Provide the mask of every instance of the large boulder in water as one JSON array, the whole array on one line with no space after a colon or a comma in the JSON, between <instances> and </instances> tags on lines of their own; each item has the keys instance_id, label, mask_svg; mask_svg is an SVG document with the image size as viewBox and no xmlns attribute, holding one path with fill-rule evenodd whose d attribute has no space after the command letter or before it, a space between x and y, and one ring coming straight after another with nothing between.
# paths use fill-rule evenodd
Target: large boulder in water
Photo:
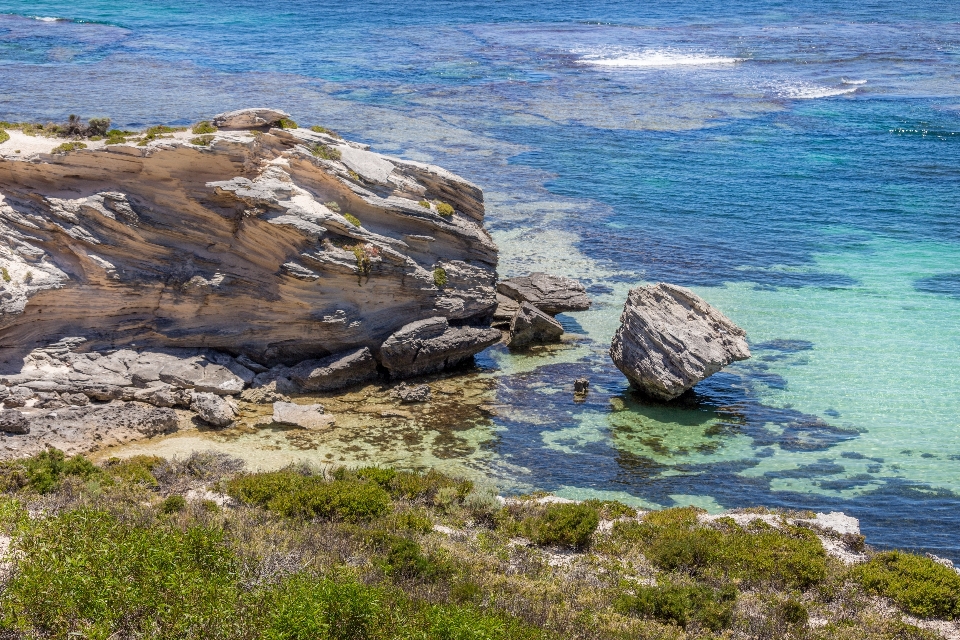
<instances>
[{"instance_id":1,"label":"large boulder in water","mask_svg":"<svg viewBox=\"0 0 960 640\"><path fill-rule=\"evenodd\" d=\"M630 291L621 316L621 324L612 341L610 355L615 365L645 394L660 400L672 400L732 362L747 359L750 355L744 331L718 311L688 289L665 283L636 287Z\"/></svg>"}]
</instances>

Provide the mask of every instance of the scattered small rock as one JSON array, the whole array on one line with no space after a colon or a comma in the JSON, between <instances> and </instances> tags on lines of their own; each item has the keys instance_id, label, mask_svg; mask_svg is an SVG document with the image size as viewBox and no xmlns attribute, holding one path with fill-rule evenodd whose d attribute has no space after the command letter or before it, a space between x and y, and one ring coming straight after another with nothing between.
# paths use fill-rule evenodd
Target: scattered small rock
<instances>
[{"instance_id":1,"label":"scattered small rock","mask_svg":"<svg viewBox=\"0 0 960 640\"><path fill-rule=\"evenodd\" d=\"M25 416L17 409L5 409L0 411L0 431L17 434L26 434L30 432L29 422Z\"/></svg>"},{"instance_id":2,"label":"scattered small rock","mask_svg":"<svg viewBox=\"0 0 960 640\"><path fill-rule=\"evenodd\" d=\"M586 378L579 378L574 381L574 393L578 395L587 395L589 388L589 380Z\"/></svg>"},{"instance_id":3,"label":"scattered small rock","mask_svg":"<svg viewBox=\"0 0 960 640\"><path fill-rule=\"evenodd\" d=\"M257 388L249 388L243 391L240 395L240 399L246 402L261 404L271 404L277 402L290 402L290 397L276 391L274 386L268 386Z\"/></svg>"},{"instance_id":4,"label":"scattered small rock","mask_svg":"<svg viewBox=\"0 0 960 640\"><path fill-rule=\"evenodd\" d=\"M429 386L425 384L415 385L409 385L405 383L401 383L391 391L391 396L400 400L402 404L413 403L429 402L431 395L431 390Z\"/></svg>"},{"instance_id":5,"label":"scattered small rock","mask_svg":"<svg viewBox=\"0 0 960 640\"><path fill-rule=\"evenodd\" d=\"M322 430L332 427L335 422L335 417L324 413L324 407L318 404L300 405L289 402L275 402L273 406L273 419L276 423L296 426L310 430Z\"/></svg>"},{"instance_id":6,"label":"scattered small rock","mask_svg":"<svg viewBox=\"0 0 960 640\"><path fill-rule=\"evenodd\" d=\"M217 427L226 427L233 423L237 416L237 408L230 400L210 392L193 393L190 409L195 412L202 421Z\"/></svg>"},{"instance_id":7,"label":"scattered small rock","mask_svg":"<svg viewBox=\"0 0 960 640\"><path fill-rule=\"evenodd\" d=\"M521 348L536 344L554 342L559 341L564 331L562 326L551 316L529 303L523 301L511 319L507 343L510 348Z\"/></svg>"}]
</instances>

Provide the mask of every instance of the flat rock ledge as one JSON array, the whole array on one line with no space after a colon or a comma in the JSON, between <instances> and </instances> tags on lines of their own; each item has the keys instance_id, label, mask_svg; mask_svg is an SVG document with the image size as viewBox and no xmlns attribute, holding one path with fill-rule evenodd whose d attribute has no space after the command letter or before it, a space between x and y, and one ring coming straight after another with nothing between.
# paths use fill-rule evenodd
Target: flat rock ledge
<instances>
[{"instance_id":1,"label":"flat rock ledge","mask_svg":"<svg viewBox=\"0 0 960 640\"><path fill-rule=\"evenodd\" d=\"M688 289L670 284L659 284L635 287L630 291L621 316L621 324L614 336L610 350L611 359L621 372L643 393L658 400L667 401L674 399L727 365L750 357L745 332L717 310Z\"/></svg>"}]
</instances>

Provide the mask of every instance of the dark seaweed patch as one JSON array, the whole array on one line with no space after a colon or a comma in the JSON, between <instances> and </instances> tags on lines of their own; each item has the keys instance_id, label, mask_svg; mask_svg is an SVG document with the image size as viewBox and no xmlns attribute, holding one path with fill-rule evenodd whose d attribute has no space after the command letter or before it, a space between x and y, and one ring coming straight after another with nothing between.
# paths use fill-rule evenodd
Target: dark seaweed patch
<instances>
[{"instance_id":1,"label":"dark seaweed patch","mask_svg":"<svg viewBox=\"0 0 960 640\"><path fill-rule=\"evenodd\" d=\"M954 273L947 273L916 280L914 283L914 289L921 292L960 298L960 272Z\"/></svg>"}]
</instances>

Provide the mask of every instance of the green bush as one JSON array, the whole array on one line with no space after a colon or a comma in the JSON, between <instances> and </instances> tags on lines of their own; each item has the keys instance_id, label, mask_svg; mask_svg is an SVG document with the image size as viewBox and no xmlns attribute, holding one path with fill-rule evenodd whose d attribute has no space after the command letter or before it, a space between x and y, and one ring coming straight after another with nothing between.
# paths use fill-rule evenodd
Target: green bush
<instances>
[{"instance_id":1,"label":"green bush","mask_svg":"<svg viewBox=\"0 0 960 640\"><path fill-rule=\"evenodd\" d=\"M164 459L157 456L143 455L137 455L126 459L112 458L106 461L103 470L123 482L139 484L152 488L158 487L158 482L153 473L155 467L164 463Z\"/></svg>"},{"instance_id":2,"label":"green bush","mask_svg":"<svg viewBox=\"0 0 960 640\"><path fill-rule=\"evenodd\" d=\"M260 637L264 640L312 640L319 639L342 640L358 640L375 637L376 630L383 625L386 619L383 602L386 596L381 589L366 586L353 581L318 580L302 575L294 575L268 591L264 599L268 613L264 631Z\"/></svg>"},{"instance_id":3,"label":"green bush","mask_svg":"<svg viewBox=\"0 0 960 640\"><path fill-rule=\"evenodd\" d=\"M536 545L557 545L581 549L587 546L599 523L599 516L596 509L584 503L565 503L561 504L549 504L541 514L526 518L523 523L523 531Z\"/></svg>"},{"instance_id":4,"label":"green bush","mask_svg":"<svg viewBox=\"0 0 960 640\"><path fill-rule=\"evenodd\" d=\"M10 137L8 132L2 129L0 129L0 144L4 143L10 139Z\"/></svg>"},{"instance_id":5,"label":"green bush","mask_svg":"<svg viewBox=\"0 0 960 640\"><path fill-rule=\"evenodd\" d=\"M651 587L636 587L633 594L623 594L615 601L614 608L622 614L654 619L667 623L674 623L685 628L693 621L715 632L725 628L731 623L737 595L736 589L732 585L718 591L704 586L678 585L666 583Z\"/></svg>"},{"instance_id":6,"label":"green bush","mask_svg":"<svg viewBox=\"0 0 960 640\"><path fill-rule=\"evenodd\" d=\"M2 277L3 281L9 283L12 279L6 267L2 267L1 269L0 267L0 275L2 275Z\"/></svg>"},{"instance_id":7,"label":"green bush","mask_svg":"<svg viewBox=\"0 0 960 640\"><path fill-rule=\"evenodd\" d=\"M277 122L277 127L281 129L296 129L299 127L295 121L288 119L282 119Z\"/></svg>"},{"instance_id":8,"label":"green bush","mask_svg":"<svg viewBox=\"0 0 960 640\"><path fill-rule=\"evenodd\" d=\"M377 467L363 467L355 471L357 477L373 481L385 489L389 488L390 484L397 474L394 469Z\"/></svg>"},{"instance_id":9,"label":"green bush","mask_svg":"<svg viewBox=\"0 0 960 640\"><path fill-rule=\"evenodd\" d=\"M361 227L361 222L357 217L350 213L344 213L343 216L348 222L357 227Z\"/></svg>"},{"instance_id":10,"label":"green bush","mask_svg":"<svg viewBox=\"0 0 960 640\"><path fill-rule=\"evenodd\" d=\"M187 503L184 497L177 494L175 494L168 497L161 503L160 510L162 514L170 514L182 512L186 507Z\"/></svg>"},{"instance_id":11,"label":"green bush","mask_svg":"<svg viewBox=\"0 0 960 640\"><path fill-rule=\"evenodd\" d=\"M635 509L618 501L612 500L600 500L593 499L584 501L584 503L596 509L603 519L614 520L623 517L634 517L638 514Z\"/></svg>"},{"instance_id":12,"label":"green bush","mask_svg":"<svg viewBox=\"0 0 960 640\"><path fill-rule=\"evenodd\" d=\"M94 137L94 136L101 137L106 136L110 128L111 122L111 118L90 118L85 132L87 136Z\"/></svg>"},{"instance_id":13,"label":"green bush","mask_svg":"<svg viewBox=\"0 0 960 640\"><path fill-rule=\"evenodd\" d=\"M87 148L87 145L85 143L77 141L72 141L68 142L65 142L52 149L51 153L65 153L81 149Z\"/></svg>"},{"instance_id":14,"label":"green bush","mask_svg":"<svg viewBox=\"0 0 960 640\"><path fill-rule=\"evenodd\" d=\"M27 487L41 494L49 493L58 488L65 477L72 476L87 480L100 475L101 471L84 457L79 455L67 459L62 451L54 448L49 448L34 456L20 460L5 462L0 469L3 487L8 490Z\"/></svg>"},{"instance_id":15,"label":"green bush","mask_svg":"<svg viewBox=\"0 0 960 640\"><path fill-rule=\"evenodd\" d=\"M949 620L960 618L960 574L928 558L900 551L891 551L878 554L868 562L858 566L853 571L853 575L867 591L890 598L907 612L920 617L931 617Z\"/></svg>"},{"instance_id":16,"label":"green bush","mask_svg":"<svg viewBox=\"0 0 960 640\"><path fill-rule=\"evenodd\" d=\"M185 131L186 127L173 127L162 125L151 127L144 131L143 136L137 146L145 146L151 141L165 137L170 137L169 134Z\"/></svg>"},{"instance_id":17,"label":"green bush","mask_svg":"<svg viewBox=\"0 0 960 640\"><path fill-rule=\"evenodd\" d=\"M435 203L438 214L445 217L449 217L453 215L455 211L453 207L447 203L439 201Z\"/></svg>"},{"instance_id":18,"label":"green bush","mask_svg":"<svg viewBox=\"0 0 960 640\"><path fill-rule=\"evenodd\" d=\"M368 481L336 480L328 482L319 477L303 475L293 471L281 471L269 473L244 475L228 482L228 493L234 498L249 504L255 504L286 517L297 518L337 518L353 522L370 519L384 515L389 510L390 496L379 485Z\"/></svg>"},{"instance_id":19,"label":"green bush","mask_svg":"<svg viewBox=\"0 0 960 640\"><path fill-rule=\"evenodd\" d=\"M342 155L340 151L328 145L318 143L310 146L309 149L313 155L329 161L338 161L341 159Z\"/></svg>"},{"instance_id":20,"label":"green bush","mask_svg":"<svg viewBox=\"0 0 960 640\"><path fill-rule=\"evenodd\" d=\"M202 135L192 138L190 141L191 144L198 146L208 146L216 137L212 135Z\"/></svg>"},{"instance_id":21,"label":"green bush","mask_svg":"<svg viewBox=\"0 0 960 640\"><path fill-rule=\"evenodd\" d=\"M396 578L417 579L429 581L434 581L450 573L450 570L446 563L424 554L419 544L407 538L396 536L391 536L385 541L386 551L385 557L379 563L381 568L386 574Z\"/></svg>"},{"instance_id":22,"label":"green bush","mask_svg":"<svg viewBox=\"0 0 960 640\"><path fill-rule=\"evenodd\" d=\"M218 635L235 611L238 589L235 579L239 566L232 552L224 545L222 532L197 526L181 531L158 528L147 529L125 524L105 512L82 509L31 522L13 543L19 564L0 601L0 618L5 629L36 630L43 636L65 637L75 635L91 638L124 636L166 638Z\"/></svg>"},{"instance_id":23,"label":"green bush","mask_svg":"<svg viewBox=\"0 0 960 640\"><path fill-rule=\"evenodd\" d=\"M809 613L806 606L802 603L792 598L789 598L778 605L778 612L781 618L787 623L792 625L805 626L809 619Z\"/></svg>"},{"instance_id":24,"label":"green bush","mask_svg":"<svg viewBox=\"0 0 960 640\"><path fill-rule=\"evenodd\" d=\"M121 144L126 142L126 136L133 135L133 132L124 131L115 129L112 129L107 132L105 144L110 145Z\"/></svg>"},{"instance_id":25,"label":"green bush","mask_svg":"<svg viewBox=\"0 0 960 640\"><path fill-rule=\"evenodd\" d=\"M389 491L393 498L431 503L438 490L444 487L452 487L456 489L461 498L467 495L473 488L473 484L470 480L454 479L432 469L425 473L408 472L402 471L395 474L390 483Z\"/></svg>"},{"instance_id":26,"label":"green bush","mask_svg":"<svg viewBox=\"0 0 960 640\"><path fill-rule=\"evenodd\" d=\"M426 200L421 200L417 203L422 207L425 208L430 209L431 207L430 203Z\"/></svg>"},{"instance_id":27,"label":"green bush","mask_svg":"<svg viewBox=\"0 0 960 640\"><path fill-rule=\"evenodd\" d=\"M195 124L192 128L192 133L197 135L210 134L216 133L219 130L208 121L202 121Z\"/></svg>"},{"instance_id":28,"label":"green bush","mask_svg":"<svg viewBox=\"0 0 960 640\"><path fill-rule=\"evenodd\" d=\"M340 134L336 133L336 132L326 128L318 125L310 126L311 131L319 133L323 133L335 138L339 139L341 138Z\"/></svg>"},{"instance_id":29,"label":"green bush","mask_svg":"<svg viewBox=\"0 0 960 640\"><path fill-rule=\"evenodd\" d=\"M443 288L448 283L447 276L445 270L441 267L436 267L433 272L433 278L435 285L439 288Z\"/></svg>"},{"instance_id":30,"label":"green bush","mask_svg":"<svg viewBox=\"0 0 960 640\"><path fill-rule=\"evenodd\" d=\"M665 571L677 571L717 581L736 580L751 586L765 585L806 589L824 580L827 574L827 557L822 545L812 530L784 524L779 530L757 519L747 528L740 527L730 518L718 520L713 527L698 524L699 510L689 507L650 512L641 523L623 522L615 524L613 539L639 545L644 555L658 568Z\"/></svg>"},{"instance_id":31,"label":"green bush","mask_svg":"<svg viewBox=\"0 0 960 640\"><path fill-rule=\"evenodd\" d=\"M337 213L340 213L341 211L340 205L336 202L328 202L323 205L325 206L329 209Z\"/></svg>"}]
</instances>

